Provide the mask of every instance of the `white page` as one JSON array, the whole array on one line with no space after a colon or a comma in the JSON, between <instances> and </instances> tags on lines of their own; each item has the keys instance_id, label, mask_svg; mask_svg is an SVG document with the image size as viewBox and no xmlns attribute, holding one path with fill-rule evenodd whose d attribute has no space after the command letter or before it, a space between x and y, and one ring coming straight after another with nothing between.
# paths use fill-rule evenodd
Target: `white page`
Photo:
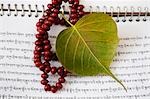
<instances>
[{"instance_id":1,"label":"white page","mask_svg":"<svg viewBox=\"0 0 150 99\"><path fill-rule=\"evenodd\" d=\"M150 31L149 27L150 25L150 21L144 22L128 22L128 21L124 23L122 22L117 23L118 28L119 32L120 42L118 48L118 53L115 57L113 62L111 66L111 69L118 78L123 81L123 82L127 87L128 93L115 81L111 77L105 76L86 77L72 76L67 76L67 81L64 85L63 89L54 94L50 92L45 92L42 85L40 83L41 78L40 77L41 72L35 67L33 61L32 61L34 45L33 43L35 39L34 35L36 32L35 24L38 19L33 16L31 17L22 17L18 16L18 17L4 15L3 17L0 17L0 69L0 99L150 99L150 60L149 55L150 57ZM57 35L56 27L54 27L52 31L56 31ZM60 30L62 29L60 26ZM51 79L55 77L49 78Z\"/></svg>"}]
</instances>

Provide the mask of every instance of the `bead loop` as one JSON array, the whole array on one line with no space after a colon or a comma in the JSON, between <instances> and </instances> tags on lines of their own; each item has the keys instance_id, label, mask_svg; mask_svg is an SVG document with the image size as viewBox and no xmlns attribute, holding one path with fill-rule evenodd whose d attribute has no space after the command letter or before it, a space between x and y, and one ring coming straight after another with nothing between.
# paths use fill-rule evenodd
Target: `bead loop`
<instances>
[{"instance_id":1,"label":"bead loop","mask_svg":"<svg viewBox=\"0 0 150 99\"><path fill-rule=\"evenodd\" d=\"M43 72L41 75L42 81L41 79L41 84L45 86L44 87L45 91L50 91L54 93L61 89L62 89L63 85L61 84L66 82L65 78L69 72L62 66L60 67L51 66L50 62L52 59L57 60L56 55L56 54L51 51L52 47L51 48L51 43L48 38L48 32L46 31L49 31L51 26L55 24L56 25L60 24L61 25L69 26L66 21L62 18L60 18L58 14L59 14L61 7L62 2L64 1L65 3L69 2L70 7L70 11L69 18L70 23L75 24L79 19L80 18L85 14L83 10L84 6L83 5L79 5L79 0L52 0L52 3L47 5L48 8L46 9L42 18L40 18L36 25L38 34L37 32L36 36L37 40L35 42L34 58L34 62L37 68ZM48 79L48 73L49 73L53 74L51 75L58 74L58 76L60 76L56 84L54 85L50 85ZM65 7L62 6L62 14L65 14ZM29 6L29 16L31 16L31 6ZM36 16L37 14L37 9L36 11Z\"/></svg>"}]
</instances>

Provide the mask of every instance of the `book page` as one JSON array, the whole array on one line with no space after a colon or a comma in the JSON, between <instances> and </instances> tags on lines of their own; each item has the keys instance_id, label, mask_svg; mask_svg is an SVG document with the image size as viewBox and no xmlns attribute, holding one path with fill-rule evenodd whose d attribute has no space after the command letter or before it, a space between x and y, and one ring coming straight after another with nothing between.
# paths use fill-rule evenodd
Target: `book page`
<instances>
[{"instance_id":1,"label":"book page","mask_svg":"<svg viewBox=\"0 0 150 99\"><path fill-rule=\"evenodd\" d=\"M16 16L18 17L4 15L4 16L0 17L0 99L150 99L150 31L149 27L150 25L150 21L144 22L143 21L137 22L136 21L130 22L121 22L117 23L118 29L118 33L120 40L117 52L111 65L111 69L116 76L120 79L127 88L127 93L122 86L115 81L109 76L101 76L83 77L72 75L66 77L67 82L63 85L63 89L54 94L50 92L45 92L42 85L40 83L41 78L40 77L41 71L34 65L33 60L33 54L35 37L36 29L35 25L38 19L34 16L30 17L26 17ZM53 45L55 45L55 37L61 30L65 28L60 26L53 26L51 31L49 31L50 36L49 37L52 41ZM53 75L49 77L50 82L49 83L53 84L57 80L58 76L53 76ZM60 63L54 63L54 65L60 65Z\"/></svg>"}]
</instances>

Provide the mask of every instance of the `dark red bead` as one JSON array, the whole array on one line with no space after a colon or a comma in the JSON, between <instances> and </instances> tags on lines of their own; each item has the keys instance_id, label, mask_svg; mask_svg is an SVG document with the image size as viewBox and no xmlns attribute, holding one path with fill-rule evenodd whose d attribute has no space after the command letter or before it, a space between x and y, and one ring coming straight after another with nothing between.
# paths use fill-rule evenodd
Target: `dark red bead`
<instances>
[{"instance_id":1,"label":"dark red bead","mask_svg":"<svg viewBox=\"0 0 150 99\"><path fill-rule=\"evenodd\" d=\"M57 80L61 83L64 83L65 81L64 77L61 77Z\"/></svg>"},{"instance_id":2,"label":"dark red bead","mask_svg":"<svg viewBox=\"0 0 150 99\"><path fill-rule=\"evenodd\" d=\"M44 48L44 50L50 50L52 48L48 45L45 45Z\"/></svg>"},{"instance_id":3,"label":"dark red bead","mask_svg":"<svg viewBox=\"0 0 150 99\"><path fill-rule=\"evenodd\" d=\"M59 67L57 70L57 73L61 76L63 76L64 72L64 68L63 67Z\"/></svg>"},{"instance_id":4,"label":"dark red bead","mask_svg":"<svg viewBox=\"0 0 150 99\"><path fill-rule=\"evenodd\" d=\"M40 52L36 50L34 50L34 54L40 54Z\"/></svg>"},{"instance_id":5,"label":"dark red bead","mask_svg":"<svg viewBox=\"0 0 150 99\"><path fill-rule=\"evenodd\" d=\"M59 10L57 9L53 9L53 12L56 14L60 13L59 12Z\"/></svg>"},{"instance_id":6,"label":"dark red bead","mask_svg":"<svg viewBox=\"0 0 150 99\"><path fill-rule=\"evenodd\" d=\"M52 67L51 69L51 73L54 74L57 72L57 68L56 67Z\"/></svg>"},{"instance_id":7,"label":"dark red bead","mask_svg":"<svg viewBox=\"0 0 150 99\"><path fill-rule=\"evenodd\" d=\"M48 56L44 56L44 60L46 61L50 61L52 59Z\"/></svg>"},{"instance_id":8,"label":"dark red bead","mask_svg":"<svg viewBox=\"0 0 150 99\"><path fill-rule=\"evenodd\" d=\"M39 69L42 71L46 70L45 69L45 67L46 66L43 65L39 66Z\"/></svg>"},{"instance_id":9,"label":"dark red bead","mask_svg":"<svg viewBox=\"0 0 150 99\"><path fill-rule=\"evenodd\" d=\"M38 67L39 67L43 64L42 63L38 61L34 63L36 64L35 65Z\"/></svg>"},{"instance_id":10,"label":"dark red bead","mask_svg":"<svg viewBox=\"0 0 150 99\"><path fill-rule=\"evenodd\" d=\"M59 4L60 6L62 4L62 0L57 0L57 1Z\"/></svg>"},{"instance_id":11,"label":"dark red bead","mask_svg":"<svg viewBox=\"0 0 150 99\"><path fill-rule=\"evenodd\" d=\"M48 4L47 6L50 10L51 8L52 10L53 6L52 4Z\"/></svg>"},{"instance_id":12,"label":"dark red bead","mask_svg":"<svg viewBox=\"0 0 150 99\"><path fill-rule=\"evenodd\" d=\"M44 72L49 73L51 70L51 68L47 66L44 71Z\"/></svg>"},{"instance_id":13,"label":"dark red bead","mask_svg":"<svg viewBox=\"0 0 150 99\"><path fill-rule=\"evenodd\" d=\"M72 8L71 11L71 13L77 13L77 10Z\"/></svg>"},{"instance_id":14,"label":"dark red bead","mask_svg":"<svg viewBox=\"0 0 150 99\"><path fill-rule=\"evenodd\" d=\"M74 19L78 17L78 15L76 14L71 14L70 17L72 19Z\"/></svg>"},{"instance_id":15,"label":"dark red bead","mask_svg":"<svg viewBox=\"0 0 150 99\"><path fill-rule=\"evenodd\" d=\"M42 35L41 34L37 34L35 35L37 39L41 39L42 37Z\"/></svg>"},{"instance_id":16,"label":"dark red bead","mask_svg":"<svg viewBox=\"0 0 150 99\"><path fill-rule=\"evenodd\" d=\"M48 77L48 75L46 73L42 73L44 74L41 74L41 76L43 79L47 79Z\"/></svg>"},{"instance_id":17,"label":"dark red bead","mask_svg":"<svg viewBox=\"0 0 150 99\"><path fill-rule=\"evenodd\" d=\"M41 22L37 22L36 25L38 27L42 25Z\"/></svg>"},{"instance_id":18,"label":"dark red bead","mask_svg":"<svg viewBox=\"0 0 150 99\"><path fill-rule=\"evenodd\" d=\"M34 58L34 62L36 65L36 62L40 62L42 60L39 58Z\"/></svg>"},{"instance_id":19,"label":"dark red bead","mask_svg":"<svg viewBox=\"0 0 150 99\"><path fill-rule=\"evenodd\" d=\"M79 5L79 0L74 0L74 5Z\"/></svg>"},{"instance_id":20,"label":"dark red bead","mask_svg":"<svg viewBox=\"0 0 150 99\"><path fill-rule=\"evenodd\" d=\"M60 8L60 5L56 5L55 8L59 10L60 10L61 6Z\"/></svg>"},{"instance_id":21,"label":"dark red bead","mask_svg":"<svg viewBox=\"0 0 150 99\"><path fill-rule=\"evenodd\" d=\"M83 11L81 11L78 13L80 17L84 15L86 13Z\"/></svg>"},{"instance_id":22,"label":"dark red bead","mask_svg":"<svg viewBox=\"0 0 150 99\"><path fill-rule=\"evenodd\" d=\"M84 6L82 5L78 5L77 9L79 10L83 10Z\"/></svg>"},{"instance_id":23,"label":"dark red bead","mask_svg":"<svg viewBox=\"0 0 150 99\"><path fill-rule=\"evenodd\" d=\"M51 16L49 16L48 19L48 21L52 22L52 23L56 20Z\"/></svg>"},{"instance_id":24,"label":"dark red bead","mask_svg":"<svg viewBox=\"0 0 150 99\"><path fill-rule=\"evenodd\" d=\"M48 62L44 62L43 65L46 66L50 66L50 63Z\"/></svg>"},{"instance_id":25,"label":"dark red bead","mask_svg":"<svg viewBox=\"0 0 150 99\"><path fill-rule=\"evenodd\" d=\"M50 43L50 41L49 40L45 40L42 42L46 45L49 45Z\"/></svg>"},{"instance_id":26,"label":"dark red bead","mask_svg":"<svg viewBox=\"0 0 150 99\"><path fill-rule=\"evenodd\" d=\"M45 35L43 37L44 40L47 40L48 38L48 34L46 32Z\"/></svg>"},{"instance_id":27,"label":"dark red bead","mask_svg":"<svg viewBox=\"0 0 150 99\"><path fill-rule=\"evenodd\" d=\"M60 20L60 25L65 25L65 22L67 22L63 19Z\"/></svg>"},{"instance_id":28,"label":"dark red bead","mask_svg":"<svg viewBox=\"0 0 150 99\"><path fill-rule=\"evenodd\" d=\"M35 46L35 50L40 51L42 50L42 47L38 46Z\"/></svg>"},{"instance_id":29,"label":"dark red bead","mask_svg":"<svg viewBox=\"0 0 150 99\"><path fill-rule=\"evenodd\" d=\"M38 31L40 35L41 33L41 35L45 34L45 33L44 29L40 29Z\"/></svg>"},{"instance_id":30,"label":"dark red bead","mask_svg":"<svg viewBox=\"0 0 150 99\"><path fill-rule=\"evenodd\" d=\"M55 18L55 23L53 24L58 25L60 23L60 19L59 18Z\"/></svg>"},{"instance_id":31,"label":"dark red bead","mask_svg":"<svg viewBox=\"0 0 150 99\"><path fill-rule=\"evenodd\" d=\"M48 81L48 80L43 79L42 81L41 79L41 84L43 85L47 85Z\"/></svg>"},{"instance_id":32,"label":"dark red bead","mask_svg":"<svg viewBox=\"0 0 150 99\"><path fill-rule=\"evenodd\" d=\"M76 19L71 19L70 21L73 25L79 20Z\"/></svg>"},{"instance_id":33,"label":"dark red bead","mask_svg":"<svg viewBox=\"0 0 150 99\"><path fill-rule=\"evenodd\" d=\"M49 31L50 29L50 27L48 25L44 24L42 26L43 29Z\"/></svg>"},{"instance_id":34,"label":"dark red bead","mask_svg":"<svg viewBox=\"0 0 150 99\"><path fill-rule=\"evenodd\" d=\"M34 58L40 58L41 56L42 55L36 54L34 54Z\"/></svg>"},{"instance_id":35,"label":"dark red bead","mask_svg":"<svg viewBox=\"0 0 150 99\"><path fill-rule=\"evenodd\" d=\"M51 91L54 93L58 92L57 91L57 87L53 86L51 86Z\"/></svg>"},{"instance_id":36,"label":"dark red bead","mask_svg":"<svg viewBox=\"0 0 150 99\"><path fill-rule=\"evenodd\" d=\"M63 0L65 3L69 1L67 0Z\"/></svg>"},{"instance_id":37,"label":"dark red bead","mask_svg":"<svg viewBox=\"0 0 150 99\"><path fill-rule=\"evenodd\" d=\"M52 22L47 20L45 20L44 23L45 24L49 26L52 26Z\"/></svg>"},{"instance_id":38,"label":"dark red bead","mask_svg":"<svg viewBox=\"0 0 150 99\"><path fill-rule=\"evenodd\" d=\"M57 89L61 89L63 86L61 83L57 82L56 85Z\"/></svg>"},{"instance_id":39,"label":"dark red bead","mask_svg":"<svg viewBox=\"0 0 150 99\"><path fill-rule=\"evenodd\" d=\"M74 2L74 0L68 0L69 4L73 4Z\"/></svg>"},{"instance_id":40,"label":"dark red bead","mask_svg":"<svg viewBox=\"0 0 150 99\"><path fill-rule=\"evenodd\" d=\"M57 0L52 0L52 4L55 5L59 4L58 3Z\"/></svg>"},{"instance_id":41,"label":"dark red bead","mask_svg":"<svg viewBox=\"0 0 150 99\"><path fill-rule=\"evenodd\" d=\"M54 18L57 18L58 16L58 14L54 13L53 13L50 15Z\"/></svg>"},{"instance_id":42,"label":"dark red bead","mask_svg":"<svg viewBox=\"0 0 150 99\"><path fill-rule=\"evenodd\" d=\"M35 45L41 45L43 43L39 40L36 40L35 43Z\"/></svg>"},{"instance_id":43,"label":"dark red bead","mask_svg":"<svg viewBox=\"0 0 150 99\"><path fill-rule=\"evenodd\" d=\"M43 23L44 21L43 17L42 19L41 17L39 20L40 23Z\"/></svg>"},{"instance_id":44,"label":"dark red bead","mask_svg":"<svg viewBox=\"0 0 150 99\"><path fill-rule=\"evenodd\" d=\"M44 86L44 90L46 91L50 91L51 90L51 86L48 84Z\"/></svg>"},{"instance_id":45,"label":"dark red bead","mask_svg":"<svg viewBox=\"0 0 150 99\"><path fill-rule=\"evenodd\" d=\"M49 51L44 51L44 56L51 56L51 52Z\"/></svg>"},{"instance_id":46,"label":"dark red bead","mask_svg":"<svg viewBox=\"0 0 150 99\"><path fill-rule=\"evenodd\" d=\"M51 11L52 10L47 9L45 12L48 14L46 15L50 15Z\"/></svg>"}]
</instances>

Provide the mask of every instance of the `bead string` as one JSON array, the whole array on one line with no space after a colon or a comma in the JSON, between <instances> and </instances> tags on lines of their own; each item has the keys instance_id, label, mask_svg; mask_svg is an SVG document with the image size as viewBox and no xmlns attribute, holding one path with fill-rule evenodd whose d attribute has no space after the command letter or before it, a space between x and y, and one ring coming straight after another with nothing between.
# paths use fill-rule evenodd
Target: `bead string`
<instances>
[{"instance_id":1,"label":"bead string","mask_svg":"<svg viewBox=\"0 0 150 99\"><path fill-rule=\"evenodd\" d=\"M51 45L50 41L48 39L48 32L53 24L57 25L61 24L60 25L70 26L69 25L63 18L60 19L58 15L59 14L62 2L68 3L67 2L72 6L68 6L70 7L70 11L69 18L70 23L75 24L78 20L80 18L84 15L84 11L83 10L84 6L79 4L79 0L52 0L52 4L48 4L47 7L48 7L45 12L45 15L42 16L42 18L40 18L36 25L37 29L37 33L36 36L37 40L35 42L34 56L34 60L35 66L39 68L43 73L41 75L42 81L41 79L41 84L44 85L44 90L46 91L50 91L54 93L61 89L62 89L63 85L61 84L65 82L65 78L69 72L62 66L57 68L58 67L52 66L51 67L50 61L54 59L54 60L58 59L56 58L56 54L51 51L52 46ZM48 73L55 74L57 73L60 77L59 76L58 80L55 85L50 85L48 80L47 80L49 76Z\"/></svg>"}]
</instances>

